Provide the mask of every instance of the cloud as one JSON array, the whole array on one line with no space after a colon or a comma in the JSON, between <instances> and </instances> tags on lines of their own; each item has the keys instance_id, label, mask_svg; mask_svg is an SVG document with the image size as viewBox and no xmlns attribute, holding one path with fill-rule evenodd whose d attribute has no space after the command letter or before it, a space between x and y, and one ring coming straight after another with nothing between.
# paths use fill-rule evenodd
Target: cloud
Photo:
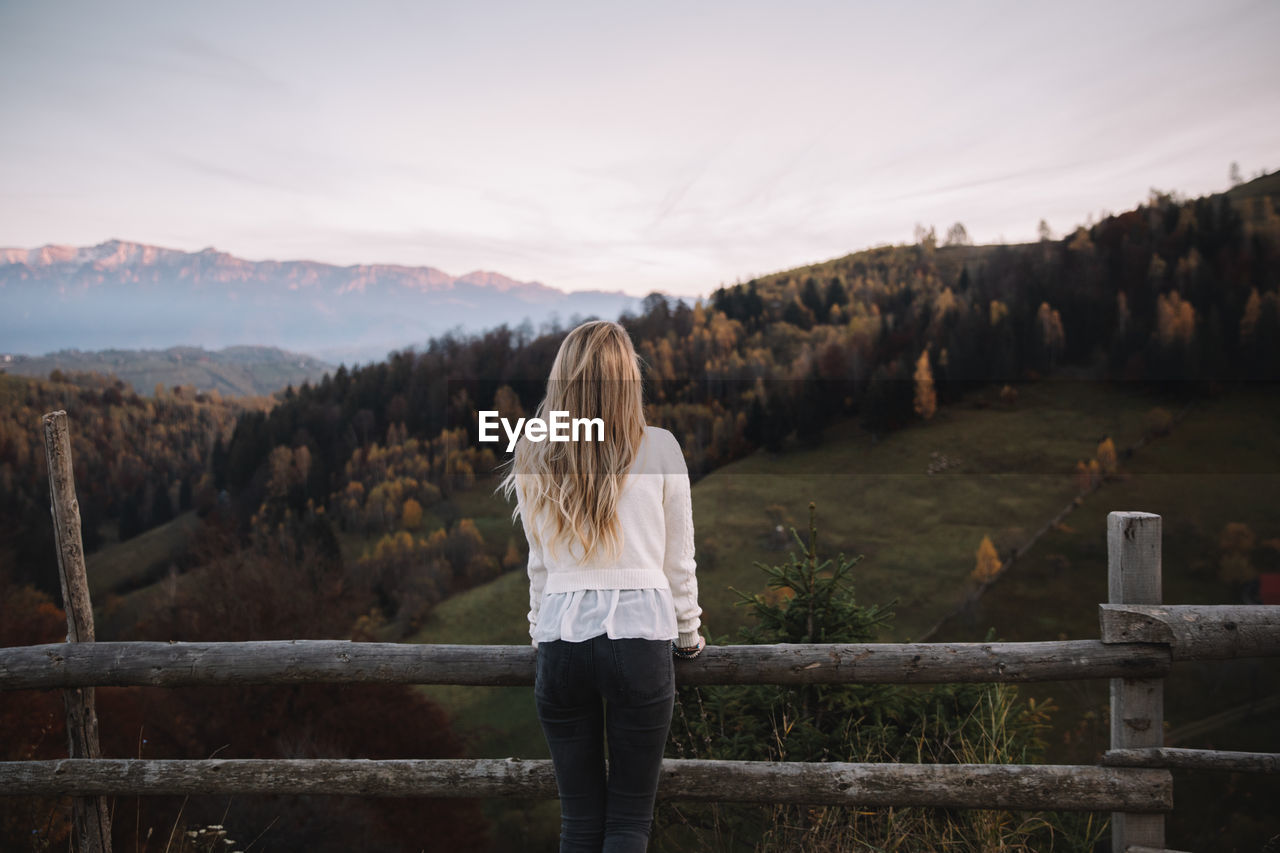
<instances>
[{"instance_id":1,"label":"cloud","mask_svg":"<svg viewBox=\"0 0 1280 853\"><path fill-rule=\"evenodd\" d=\"M314 195L314 186L300 186L277 180L259 173L227 167L216 163L181 154L174 154L166 157L167 160L197 174L232 181L256 188L276 190L299 195Z\"/></svg>"},{"instance_id":2,"label":"cloud","mask_svg":"<svg viewBox=\"0 0 1280 853\"><path fill-rule=\"evenodd\" d=\"M189 33L180 33L172 37L170 43L176 55L186 61L185 69L178 68L193 76L201 76L249 89L258 90L265 88L281 93L289 92L290 87L277 77L269 73L261 66L218 46L199 36Z\"/></svg>"}]
</instances>

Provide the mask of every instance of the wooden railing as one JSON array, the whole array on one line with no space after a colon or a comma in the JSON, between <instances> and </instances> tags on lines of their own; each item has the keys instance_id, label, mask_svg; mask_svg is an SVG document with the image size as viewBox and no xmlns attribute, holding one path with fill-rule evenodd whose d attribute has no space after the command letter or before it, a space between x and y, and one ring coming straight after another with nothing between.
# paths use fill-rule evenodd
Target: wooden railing
<instances>
[{"instance_id":1,"label":"wooden railing","mask_svg":"<svg viewBox=\"0 0 1280 853\"><path fill-rule=\"evenodd\" d=\"M659 797L688 800L996 809L1112 811L1112 850L1149 851L1164 848L1164 815L1173 809L1172 768L1277 773L1280 755L1163 747L1163 680L1175 661L1280 655L1280 606L1169 606L1161 604L1161 518L1144 512L1113 512L1108 515L1109 603L1100 605L1100 639L1018 643L942 643L732 646L708 648L698 660L680 662L676 678L681 685L1008 682L1108 678L1111 684L1111 746L1098 765L905 764L665 760ZM193 686L259 684L387 682L480 685L531 685L536 653L531 647L431 645L308 640L216 643L95 641L71 470L65 411L43 416L68 636L66 643L0 649L0 690L61 688L65 694L70 758L57 760L0 762L0 795L69 794L73 799L74 835L82 851L110 851L109 795L208 794L336 794L373 796L554 798L558 792L547 760L495 759L411 760L319 759L147 760L100 757L92 688L101 685Z\"/></svg>"}]
</instances>

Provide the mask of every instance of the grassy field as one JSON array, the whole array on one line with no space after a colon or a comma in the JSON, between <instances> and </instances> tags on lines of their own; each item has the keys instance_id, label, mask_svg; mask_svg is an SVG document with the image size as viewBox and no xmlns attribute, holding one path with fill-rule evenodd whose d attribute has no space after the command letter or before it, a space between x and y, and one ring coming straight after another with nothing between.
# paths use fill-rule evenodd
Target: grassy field
<instances>
[{"instance_id":1,"label":"grassy field","mask_svg":"<svg viewBox=\"0 0 1280 853\"><path fill-rule=\"evenodd\" d=\"M1163 595L1165 602L1192 604L1240 603L1238 593L1217 578L1220 533L1228 522L1248 523L1260 541L1280 538L1280 444L1276 438L1280 419L1280 400L1274 394L1237 392L1209 402L1198 403L1169 437L1157 439L1121 465L1119 477L1104 484L1057 529L1049 531L1009 574L1001 577L988 591L972 621L957 620L944 626L944 640L972 640L992 625L1004 639L1019 641L1098 636L1097 603L1107 601L1106 546L1106 515L1113 510L1138 510L1162 515Z\"/></svg>"},{"instance_id":2,"label":"grassy field","mask_svg":"<svg viewBox=\"0 0 1280 853\"><path fill-rule=\"evenodd\" d=\"M123 542L111 542L86 556L86 575L95 616L95 629L98 640L113 640L121 629L137 624L140 617L157 607L175 592L175 584L184 582L185 575L168 576L173 556L182 552L200 520L193 510Z\"/></svg>"},{"instance_id":3,"label":"grassy field","mask_svg":"<svg viewBox=\"0 0 1280 853\"><path fill-rule=\"evenodd\" d=\"M182 550L187 538L200 522L195 512L191 511L180 515L169 522L146 531L124 542L113 542L86 556L86 570L91 598L96 600L122 587L133 588L155 580L155 574L164 570L172 555Z\"/></svg>"},{"instance_id":4,"label":"grassy field","mask_svg":"<svg viewBox=\"0 0 1280 853\"><path fill-rule=\"evenodd\" d=\"M732 636L744 618L732 589L759 592L764 577L753 562L779 560L785 553L767 508L771 506L804 533L808 502L816 502L820 550L865 556L854 575L862 603L886 603L897 598L895 623L880 639L906 642L921 635L964 598L979 543L988 534L1002 553L1019 546L1075 496L1074 463L1094 456L1099 440L1110 435L1117 446L1126 446L1142 436L1147 412L1159 402L1100 385L1073 381L1048 381L1022 387L1018 401L1008 406L995 401L994 391L976 393L958 405L942 408L932 421L890 434L878 441L851 422L830 428L821 447L776 455L759 453L712 473L693 489L701 597L709 630L717 637ZM944 457L949 466L930 476L929 465Z\"/></svg>"}]
</instances>

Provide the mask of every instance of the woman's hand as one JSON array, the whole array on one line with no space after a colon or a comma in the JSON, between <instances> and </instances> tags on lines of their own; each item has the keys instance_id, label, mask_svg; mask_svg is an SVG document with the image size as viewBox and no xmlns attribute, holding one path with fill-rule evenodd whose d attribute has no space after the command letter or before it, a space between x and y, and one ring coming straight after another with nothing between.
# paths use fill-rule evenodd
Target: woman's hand
<instances>
[{"instance_id":1,"label":"woman's hand","mask_svg":"<svg viewBox=\"0 0 1280 853\"><path fill-rule=\"evenodd\" d=\"M697 646L691 647L680 647L673 642L673 654L677 657L687 659L696 658L706 646L706 641L699 633Z\"/></svg>"}]
</instances>

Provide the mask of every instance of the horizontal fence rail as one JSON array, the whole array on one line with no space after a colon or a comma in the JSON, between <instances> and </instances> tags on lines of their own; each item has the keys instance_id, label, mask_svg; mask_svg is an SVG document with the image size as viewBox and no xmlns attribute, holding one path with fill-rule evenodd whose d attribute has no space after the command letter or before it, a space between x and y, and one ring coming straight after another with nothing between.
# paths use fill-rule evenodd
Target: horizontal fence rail
<instances>
[{"instance_id":1,"label":"horizontal fence rail","mask_svg":"<svg viewBox=\"0 0 1280 853\"><path fill-rule=\"evenodd\" d=\"M1076 765L1048 765L821 763L665 759L658 797L670 800L884 806L930 806L947 808L1172 811L1172 776L1167 770ZM218 760L64 759L48 761L7 762L0 778L0 794L152 795L315 794L403 797L507 797L551 800L558 794L550 760L484 759L224 759Z\"/></svg>"},{"instance_id":2,"label":"horizontal fence rail","mask_svg":"<svg viewBox=\"0 0 1280 853\"><path fill-rule=\"evenodd\" d=\"M204 643L166 642L109 642L52 644L0 649L0 690L132 685L173 687L219 685L370 682L504 686L532 686L537 651L529 646L436 645L349 642L339 639ZM677 683L685 686L719 684L802 684L1016 682L1123 677L1164 677L1173 664L1167 646L1145 643L1104 643L1100 639L1017 643L789 644L708 647L698 659L676 664Z\"/></svg>"},{"instance_id":3,"label":"horizontal fence rail","mask_svg":"<svg viewBox=\"0 0 1280 853\"><path fill-rule=\"evenodd\" d=\"M1270 753L1162 747L1107 750L1102 757L1102 765L1122 767L1149 767L1275 774L1280 773L1280 754Z\"/></svg>"},{"instance_id":4,"label":"horizontal fence rail","mask_svg":"<svg viewBox=\"0 0 1280 853\"><path fill-rule=\"evenodd\" d=\"M1101 640L1107 643L1139 642L1171 645L1173 660L1204 660L1280 656L1280 605L1173 605L1099 604Z\"/></svg>"}]
</instances>

